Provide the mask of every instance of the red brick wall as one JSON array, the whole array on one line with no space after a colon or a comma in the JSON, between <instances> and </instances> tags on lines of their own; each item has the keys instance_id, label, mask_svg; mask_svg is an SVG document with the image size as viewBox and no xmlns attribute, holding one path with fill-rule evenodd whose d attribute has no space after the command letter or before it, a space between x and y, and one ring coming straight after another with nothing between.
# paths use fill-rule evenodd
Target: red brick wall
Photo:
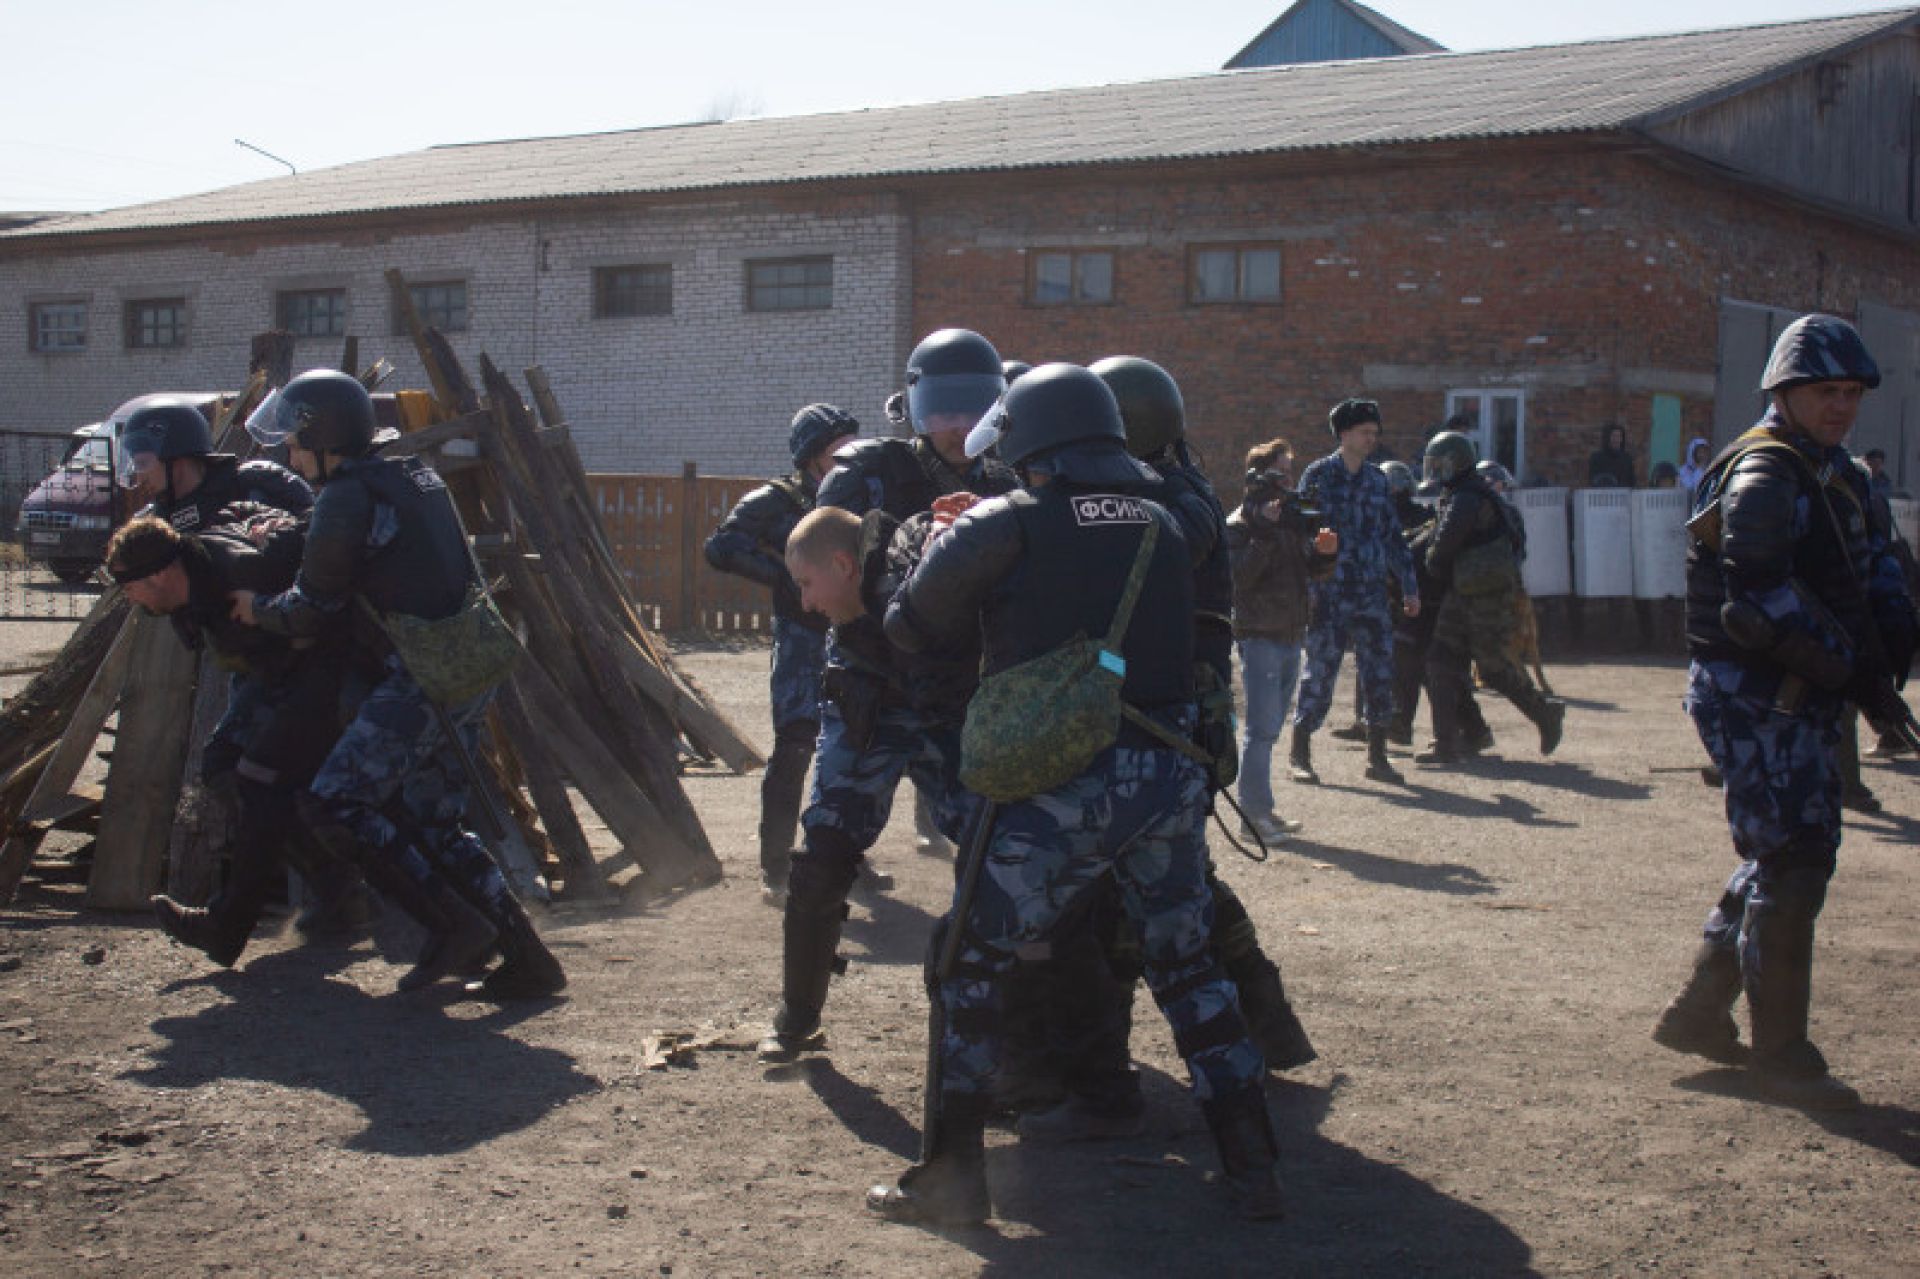
<instances>
[{"instance_id":1,"label":"red brick wall","mask_svg":"<svg viewBox=\"0 0 1920 1279\"><path fill-rule=\"evenodd\" d=\"M1684 436L1710 433L1720 299L1851 312L1862 297L1920 307L1920 250L1905 242L1602 142L1490 143L1412 153L1274 161L1222 161L1125 173L1011 175L931 186L914 193L914 332L955 324L980 329L1011 359L1087 361L1116 352L1142 355L1166 365L1183 385L1191 429L1216 476L1232 476L1251 443L1282 433L1307 457L1331 447L1325 411L1344 395L1365 395L1382 403L1389 447L1409 458L1443 415L1446 389L1515 383L1527 391L1528 468L1557 483L1581 483L1602 422L1626 425L1644 480L1653 394L1681 395ZM1194 306L1186 301L1187 249L1196 237L1282 238L1282 303L1276 306ZM1026 303L1026 248L1105 243L1115 252L1115 305L1039 308Z\"/></svg>"}]
</instances>

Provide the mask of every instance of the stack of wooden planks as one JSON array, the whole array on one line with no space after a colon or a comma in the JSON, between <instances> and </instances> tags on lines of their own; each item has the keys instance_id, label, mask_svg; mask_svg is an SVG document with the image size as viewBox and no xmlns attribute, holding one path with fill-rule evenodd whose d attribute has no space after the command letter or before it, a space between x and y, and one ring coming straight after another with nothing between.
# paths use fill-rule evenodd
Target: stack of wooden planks
<instances>
[{"instance_id":1,"label":"stack of wooden planks","mask_svg":"<svg viewBox=\"0 0 1920 1279\"><path fill-rule=\"evenodd\" d=\"M404 434L387 452L422 454L446 475L497 601L523 638L527 652L494 701L478 765L485 784L470 808L473 823L520 887L538 873L571 898L601 897L621 859L639 869L628 889L653 896L718 881L722 867L680 782L681 760L693 755L744 774L765 762L642 623L599 523L557 399L541 369L525 371L533 407L484 355L477 389L441 334L418 323L404 281L394 272L389 280L435 390L395 395ZM141 909L161 885L199 901L211 891L222 827L196 786L197 745L224 707L225 679L183 649L165 621L141 615L110 587L58 657L0 712L0 902L9 901L46 834L59 827L95 834L87 904L101 909ZM288 372L282 345L255 343L256 376L214 424L219 440ZM621 850L605 865L593 854L575 806L576 795L600 817ZM79 782L81 767L104 731L114 734L106 784L97 794Z\"/></svg>"}]
</instances>

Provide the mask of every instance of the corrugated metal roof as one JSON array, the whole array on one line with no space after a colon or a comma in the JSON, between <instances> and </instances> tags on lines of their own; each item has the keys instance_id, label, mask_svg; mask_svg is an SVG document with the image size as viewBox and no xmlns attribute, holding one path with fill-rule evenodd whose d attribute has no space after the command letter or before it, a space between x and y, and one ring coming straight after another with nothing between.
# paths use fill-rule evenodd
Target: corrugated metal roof
<instances>
[{"instance_id":1,"label":"corrugated metal roof","mask_svg":"<svg viewBox=\"0 0 1920 1279\"><path fill-rule=\"evenodd\" d=\"M1193 77L827 114L440 147L153 203L62 219L0 234L0 241L628 194L689 192L738 186L1257 155L1299 150L1621 129L1920 19L1920 8L1843 17L1694 33L1488 52L1424 55L1210 73Z\"/></svg>"}]
</instances>

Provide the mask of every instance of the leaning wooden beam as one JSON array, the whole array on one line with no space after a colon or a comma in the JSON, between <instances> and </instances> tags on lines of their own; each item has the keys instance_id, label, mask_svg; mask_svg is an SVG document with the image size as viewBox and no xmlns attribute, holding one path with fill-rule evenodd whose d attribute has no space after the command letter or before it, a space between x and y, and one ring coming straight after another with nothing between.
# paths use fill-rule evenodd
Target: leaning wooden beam
<instances>
[{"instance_id":1,"label":"leaning wooden beam","mask_svg":"<svg viewBox=\"0 0 1920 1279\"><path fill-rule=\"evenodd\" d=\"M598 745L593 733L537 663L523 663L512 678L537 732L554 747L554 757L658 891L668 891L713 882L721 878L721 867L712 854L685 844L646 795Z\"/></svg>"},{"instance_id":2,"label":"leaning wooden beam","mask_svg":"<svg viewBox=\"0 0 1920 1279\"><path fill-rule=\"evenodd\" d=\"M95 664L92 678L68 717L62 733L21 809L19 818L10 824L5 845L0 847L0 904L11 900L30 859L52 824L43 818L69 793L127 682L136 625L130 621L112 632L111 644L103 658Z\"/></svg>"},{"instance_id":3,"label":"leaning wooden beam","mask_svg":"<svg viewBox=\"0 0 1920 1279\"><path fill-rule=\"evenodd\" d=\"M607 896L607 887L559 770L553 766L544 750L531 749L521 759L529 795L562 868L569 897L593 899ZM537 742L536 732L515 684L510 680L502 689L495 706L508 736L519 741Z\"/></svg>"},{"instance_id":4,"label":"leaning wooden beam","mask_svg":"<svg viewBox=\"0 0 1920 1279\"><path fill-rule=\"evenodd\" d=\"M181 783L181 762L191 727L198 655L185 648L164 619L141 614L132 623L135 630L87 898L89 907L110 910L143 910L161 884L164 858Z\"/></svg>"},{"instance_id":5,"label":"leaning wooden beam","mask_svg":"<svg viewBox=\"0 0 1920 1279\"><path fill-rule=\"evenodd\" d=\"M116 586L103 593L51 664L8 702L0 717L0 773L10 772L50 742L57 740L120 632L130 610L130 603Z\"/></svg>"}]
</instances>

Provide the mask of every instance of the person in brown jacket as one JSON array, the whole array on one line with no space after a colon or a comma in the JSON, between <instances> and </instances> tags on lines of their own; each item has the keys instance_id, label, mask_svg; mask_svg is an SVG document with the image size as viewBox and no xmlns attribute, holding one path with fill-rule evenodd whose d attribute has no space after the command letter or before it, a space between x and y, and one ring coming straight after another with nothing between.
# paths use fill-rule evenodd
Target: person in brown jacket
<instances>
[{"instance_id":1,"label":"person in brown jacket","mask_svg":"<svg viewBox=\"0 0 1920 1279\"><path fill-rule=\"evenodd\" d=\"M1272 751L1287 717L1300 671L1309 610L1307 584L1330 574L1339 542L1294 492L1293 449L1284 439L1273 439L1250 449L1246 459L1246 497L1226 521L1233 580L1233 628L1245 692L1245 729L1237 796L1247 829L1269 845L1280 842L1300 824L1275 814L1271 776Z\"/></svg>"}]
</instances>

